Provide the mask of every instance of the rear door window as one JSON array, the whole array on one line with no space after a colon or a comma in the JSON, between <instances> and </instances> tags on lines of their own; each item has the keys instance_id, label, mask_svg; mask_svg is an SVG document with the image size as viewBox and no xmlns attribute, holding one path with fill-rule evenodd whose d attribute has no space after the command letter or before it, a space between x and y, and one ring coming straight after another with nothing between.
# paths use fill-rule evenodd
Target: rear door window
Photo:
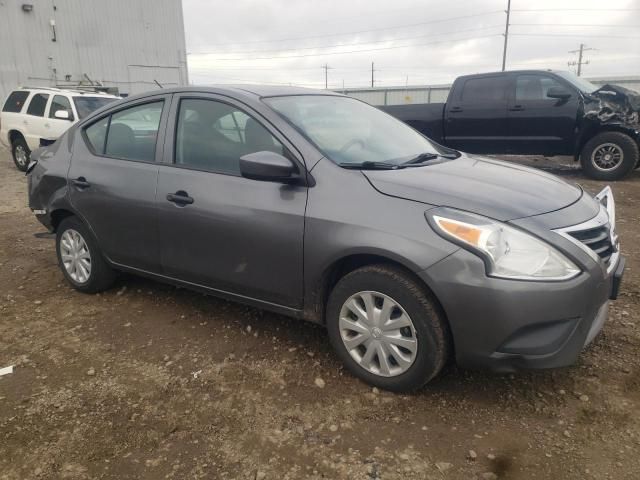
<instances>
[{"instance_id":1,"label":"rear door window","mask_svg":"<svg viewBox=\"0 0 640 480\"><path fill-rule=\"evenodd\" d=\"M494 76L496 77L473 78L466 81L463 88L461 100L465 103L483 103L504 100L506 89L506 80L504 76Z\"/></svg>"},{"instance_id":2,"label":"rear door window","mask_svg":"<svg viewBox=\"0 0 640 480\"><path fill-rule=\"evenodd\" d=\"M45 112L46 107L49 96L48 94L35 94L32 98L27 109L27 114L40 117L43 117Z\"/></svg>"},{"instance_id":3,"label":"rear door window","mask_svg":"<svg viewBox=\"0 0 640 480\"><path fill-rule=\"evenodd\" d=\"M161 100L124 109L93 123L84 130L85 136L92 150L95 154L124 159L151 162L155 161L155 152L157 137L164 101Z\"/></svg>"},{"instance_id":4,"label":"rear door window","mask_svg":"<svg viewBox=\"0 0 640 480\"><path fill-rule=\"evenodd\" d=\"M29 95L29 91L13 91L8 97L3 107L3 112L14 113L20 113Z\"/></svg>"},{"instance_id":5,"label":"rear door window","mask_svg":"<svg viewBox=\"0 0 640 480\"><path fill-rule=\"evenodd\" d=\"M58 111L67 111L69 115L69 120L73 120L73 113L69 99L67 97L60 95L55 95L52 100L52 103L50 109L49 118L56 118L54 114Z\"/></svg>"}]
</instances>

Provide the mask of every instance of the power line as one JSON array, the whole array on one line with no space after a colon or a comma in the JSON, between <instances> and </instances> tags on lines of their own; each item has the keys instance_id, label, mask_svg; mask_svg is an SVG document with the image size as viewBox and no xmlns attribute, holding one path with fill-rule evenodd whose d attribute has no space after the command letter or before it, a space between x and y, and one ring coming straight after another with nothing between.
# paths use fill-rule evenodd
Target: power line
<instances>
[{"instance_id":1,"label":"power line","mask_svg":"<svg viewBox=\"0 0 640 480\"><path fill-rule=\"evenodd\" d=\"M447 33L436 32L429 34L401 37L397 37L378 40L327 45L322 45L307 47L300 47L279 49L261 50L248 50L224 52L201 52L191 53L191 55L212 55L235 54L247 54L262 53L283 52L307 50L314 50L324 48L330 48L349 47L361 45L366 45L413 39L434 37L439 36L452 35L501 27L501 25L490 25L492 26L470 28L470 29L457 30L456 32L445 32Z\"/></svg>"},{"instance_id":2,"label":"power line","mask_svg":"<svg viewBox=\"0 0 640 480\"><path fill-rule=\"evenodd\" d=\"M440 41L428 42L416 44L382 47L339 52L292 55L277 56L259 57L248 58L244 57L240 58L217 58L216 61L235 61L258 60L296 58L339 55L358 53L396 49L414 47L425 46L445 43L465 41L499 36L502 34L489 34L487 35L476 36L457 39L449 39Z\"/></svg>"},{"instance_id":3,"label":"power line","mask_svg":"<svg viewBox=\"0 0 640 480\"><path fill-rule=\"evenodd\" d=\"M607 38L634 39L640 39L640 36L611 35L587 34L568 34L546 33L513 33L510 35L525 36L531 36L554 37L582 37Z\"/></svg>"},{"instance_id":4,"label":"power line","mask_svg":"<svg viewBox=\"0 0 640 480\"><path fill-rule=\"evenodd\" d=\"M605 8L600 9L600 8L595 9L593 8L572 8L564 9L566 8L558 9L515 9L511 11L516 12L560 12L575 11L598 12L619 12L640 11L640 8L632 8L628 9L623 8L619 9Z\"/></svg>"},{"instance_id":5,"label":"power line","mask_svg":"<svg viewBox=\"0 0 640 480\"><path fill-rule=\"evenodd\" d=\"M214 44L210 44L209 46L226 46L248 44L281 42L288 41L303 40L315 38L321 38L345 35L350 35L373 32L418 26L428 25L453 21L491 15L503 12L499 10L480 13L440 19L423 22L419 22L410 24L398 25L390 27L382 27L365 30L342 32L327 34L322 34L300 37L295 37L271 40L265 41L266 40L234 43Z\"/></svg>"},{"instance_id":6,"label":"power line","mask_svg":"<svg viewBox=\"0 0 640 480\"><path fill-rule=\"evenodd\" d=\"M573 27L603 27L626 28L632 28L636 29L639 27L636 25L619 25L611 24L607 25L603 24L575 24L553 23L512 23L511 26L550 26Z\"/></svg>"}]
</instances>

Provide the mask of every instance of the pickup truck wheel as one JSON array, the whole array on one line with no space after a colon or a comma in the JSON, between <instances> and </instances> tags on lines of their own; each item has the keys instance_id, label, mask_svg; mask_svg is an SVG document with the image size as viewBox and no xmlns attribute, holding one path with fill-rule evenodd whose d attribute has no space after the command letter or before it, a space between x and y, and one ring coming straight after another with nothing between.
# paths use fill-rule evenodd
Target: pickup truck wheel
<instances>
[{"instance_id":1,"label":"pickup truck wheel","mask_svg":"<svg viewBox=\"0 0 640 480\"><path fill-rule=\"evenodd\" d=\"M29 163L29 159L31 152L26 142L22 137L17 137L12 143L12 154L14 162L19 171L26 171Z\"/></svg>"},{"instance_id":2,"label":"pickup truck wheel","mask_svg":"<svg viewBox=\"0 0 640 480\"><path fill-rule=\"evenodd\" d=\"M422 286L399 268L383 265L372 265L355 270L342 278L331 292L327 306L327 326L330 340L337 354L352 374L373 385L391 391L410 391L422 387L439 373L449 357L450 345L446 323Z\"/></svg>"},{"instance_id":3,"label":"pickup truck wheel","mask_svg":"<svg viewBox=\"0 0 640 480\"><path fill-rule=\"evenodd\" d=\"M57 229L56 240L56 248L59 265L66 279L75 289L85 293L96 293L108 289L113 283L116 277L114 270L108 265L90 231L77 217L71 216L63 220Z\"/></svg>"},{"instance_id":4,"label":"pickup truck wheel","mask_svg":"<svg viewBox=\"0 0 640 480\"><path fill-rule=\"evenodd\" d=\"M595 136L584 145L580 156L581 164L586 175L591 178L598 180L618 180L623 178L629 174L637 165L640 157L638 145L631 137L619 132L604 132Z\"/></svg>"}]
</instances>

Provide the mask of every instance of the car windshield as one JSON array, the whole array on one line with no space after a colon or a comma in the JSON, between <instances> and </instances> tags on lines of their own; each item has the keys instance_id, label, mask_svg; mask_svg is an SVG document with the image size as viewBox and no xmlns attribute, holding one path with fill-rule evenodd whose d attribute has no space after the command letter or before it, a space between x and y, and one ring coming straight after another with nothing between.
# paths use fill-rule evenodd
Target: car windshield
<instances>
[{"instance_id":1,"label":"car windshield","mask_svg":"<svg viewBox=\"0 0 640 480\"><path fill-rule=\"evenodd\" d=\"M599 87L584 79L575 75L574 73L567 71L560 71L555 73L568 81L573 85L579 90L584 93L588 94L592 93L599 88Z\"/></svg>"},{"instance_id":2,"label":"car windshield","mask_svg":"<svg viewBox=\"0 0 640 480\"><path fill-rule=\"evenodd\" d=\"M94 111L118 99L117 98L107 97L97 97L83 96L81 97L75 97L73 98L79 118L82 119L84 118Z\"/></svg>"},{"instance_id":3,"label":"car windshield","mask_svg":"<svg viewBox=\"0 0 640 480\"><path fill-rule=\"evenodd\" d=\"M283 117L308 139L328 158L337 164L346 166L399 165L426 153L434 153L441 154L441 148L405 124L378 109L360 101L347 97L324 95L297 95L265 98L265 102Z\"/></svg>"}]
</instances>

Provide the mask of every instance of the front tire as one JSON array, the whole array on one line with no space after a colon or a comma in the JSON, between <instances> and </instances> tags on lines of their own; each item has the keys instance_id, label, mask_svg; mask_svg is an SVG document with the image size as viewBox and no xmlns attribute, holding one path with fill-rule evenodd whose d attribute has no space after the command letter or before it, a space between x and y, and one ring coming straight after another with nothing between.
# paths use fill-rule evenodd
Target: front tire
<instances>
[{"instance_id":1,"label":"front tire","mask_svg":"<svg viewBox=\"0 0 640 480\"><path fill-rule=\"evenodd\" d=\"M352 374L370 384L387 390L400 392L415 390L423 386L439 373L449 358L450 343L447 325L427 290L409 275L399 268L385 265L372 265L355 270L341 279L330 294L326 312L326 321L330 340L337 354Z\"/></svg>"},{"instance_id":2,"label":"front tire","mask_svg":"<svg viewBox=\"0 0 640 480\"><path fill-rule=\"evenodd\" d=\"M108 289L113 283L116 277L114 270L107 264L94 238L88 228L76 217L72 216L64 219L58 227L56 237L56 247L58 262L65 278L76 290L86 293L96 293Z\"/></svg>"},{"instance_id":3,"label":"front tire","mask_svg":"<svg viewBox=\"0 0 640 480\"><path fill-rule=\"evenodd\" d=\"M29 163L31 152L26 142L23 137L19 136L15 139L14 139L12 143L12 156L17 169L24 172L26 171Z\"/></svg>"},{"instance_id":4,"label":"front tire","mask_svg":"<svg viewBox=\"0 0 640 480\"><path fill-rule=\"evenodd\" d=\"M619 180L631 173L638 163L640 159L638 144L633 139L627 135L619 132L603 132L595 136L586 143L583 148L580 157L582 167L586 175L590 178L598 180Z\"/></svg>"}]
</instances>

